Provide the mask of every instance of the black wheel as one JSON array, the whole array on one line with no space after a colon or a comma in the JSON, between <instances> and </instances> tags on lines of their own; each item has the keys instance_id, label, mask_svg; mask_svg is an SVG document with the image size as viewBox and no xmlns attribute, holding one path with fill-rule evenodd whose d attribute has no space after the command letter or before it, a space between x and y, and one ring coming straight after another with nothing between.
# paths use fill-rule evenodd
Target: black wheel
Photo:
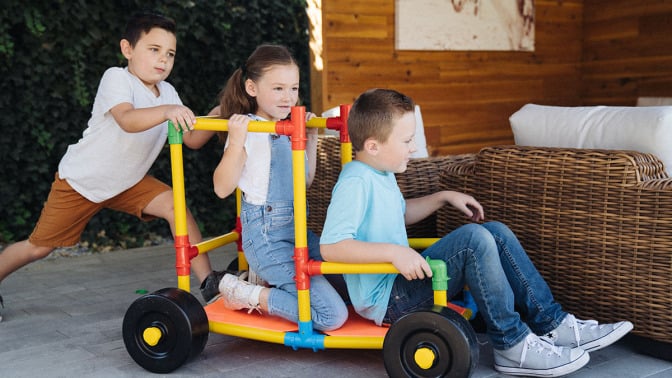
<instances>
[{"instance_id":1,"label":"black wheel","mask_svg":"<svg viewBox=\"0 0 672 378\"><path fill-rule=\"evenodd\" d=\"M196 356L204 349L209 333L209 327L206 313L199 301L192 294L177 288L166 288L143 296L134 301L128 309L123 320L123 337L126 348L133 360L145 369L155 373L168 373L178 368L188 360Z\"/></svg>"},{"instance_id":2,"label":"black wheel","mask_svg":"<svg viewBox=\"0 0 672 378\"><path fill-rule=\"evenodd\" d=\"M471 375L478 364L479 348L476 336L468 321L451 309L441 306L434 306L430 309L412 313L404 316L391 326L385 337L383 347L383 354L385 367L390 377L467 377Z\"/></svg>"}]
</instances>

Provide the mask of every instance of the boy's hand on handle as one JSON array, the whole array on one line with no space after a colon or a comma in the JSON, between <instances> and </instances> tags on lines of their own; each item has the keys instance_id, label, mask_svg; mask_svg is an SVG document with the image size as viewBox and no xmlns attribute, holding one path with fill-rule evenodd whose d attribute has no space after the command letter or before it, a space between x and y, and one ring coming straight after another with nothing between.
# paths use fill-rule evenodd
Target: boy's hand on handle
<instances>
[{"instance_id":1,"label":"boy's hand on handle","mask_svg":"<svg viewBox=\"0 0 672 378\"><path fill-rule=\"evenodd\" d=\"M408 280L419 279L423 279L427 277L432 277L432 272L430 267L425 258L411 247L396 246L401 250L392 252L394 257L393 258L392 263L399 272Z\"/></svg>"},{"instance_id":2,"label":"boy's hand on handle","mask_svg":"<svg viewBox=\"0 0 672 378\"><path fill-rule=\"evenodd\" d=\"M165 112L165 118L173 123L174 126L177 131L184 131L193 130L194 126L196 122L196 117L192 111L188 107L181 105L172 105L168 106Z\"/></svg>"}]
</instances>

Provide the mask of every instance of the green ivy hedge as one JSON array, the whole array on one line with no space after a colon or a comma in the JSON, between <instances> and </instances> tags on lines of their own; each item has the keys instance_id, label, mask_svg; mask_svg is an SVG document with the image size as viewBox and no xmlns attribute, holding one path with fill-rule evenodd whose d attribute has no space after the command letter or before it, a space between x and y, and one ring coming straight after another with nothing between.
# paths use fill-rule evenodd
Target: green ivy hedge
<instances>
[{"instance_id":1,"label":"green ivy hedge","mask_svg":"<svg viewBox=\"0 0 672 378\"><path fill-rule=\"evenodd\" d=\"M194 0L190 1L122 0L115 1L5 0L0 11L0 122L3 135L0 139L0 242L6 243L27 238L38 218L60 160L68 145L76 142L86 127L99 80L109 66L126 66L119 49L120 36L129 15L138 10L154 9L175 19L178 27L178 46L175 66L168 80L176 87L184 103L198 114L206 114L216 103L216 96L232 72L243 63L256 46L262 43L283 43L292 50L301 66L303 102L309 106L309 71L308 26L305 0ZM196 152L185 148L185 170L188 205L198 221L204 235L218 235L234 227L235 213L233 198L217 199L212 190L212 173L221 155L222 146L214 140ZM90 242L115 242L124 247L140 246L149 235L171 236L165 221L142 222L129 215L104 210L91 221L81 239ZM150 172L166 183L171 183L168 145Z\"/></svg>"}]
</instances>

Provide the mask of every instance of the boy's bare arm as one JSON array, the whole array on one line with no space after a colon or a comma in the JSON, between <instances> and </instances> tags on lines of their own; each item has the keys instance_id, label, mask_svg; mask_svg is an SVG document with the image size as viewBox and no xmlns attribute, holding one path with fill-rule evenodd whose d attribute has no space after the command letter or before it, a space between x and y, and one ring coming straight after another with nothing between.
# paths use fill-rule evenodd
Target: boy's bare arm
<instances>
[{"instance_id":1,"label":"boy's bare arm","mask_svg":"<svg viewBox=\"0 0 672 378\"><path fill-rule=\"evenodd\" d=\"M203 130L191 130L183 134L183 143L192 149L199 149L204 145L215 135L215 131ZM216 105L206 116L219 116L220 112L219 113L220 107Z\"/></svg>"},{"instance_id":2,"label":"boy's bare arm","mask_svg":"<svg viewBox=\"0 0 672 378\"><path fill-rule=\"evenodd\" d=\"M390 243L365 242L352 239L348 239L332 244L320 244L320 252L325 261L348 263L392 263L399 272L407 279L421 279L432 275L430 267L423 257L412 248Z\"/></svg>"},{"instance_id":3,"label":"boy's bare arm","mask_svg":"<svg viewBox=\"0 0 672 378\"><path fill-rule=\"evenodd\" d=\"M479 221L484 219L484 214L482 206L471 196L460 192L450 191L441 191L425 196L406 200L406 204L405 223L408 225L416 223L424 219L445 205L450 204L463 213L473 221Z\"/></svg>"},{"instance_id":4,"label":"boy's bare arm","mask_svg":"<svg viewBox=\"0 0 672 378\"><path fill-rule=\"evenodd\" d=\"M177 129L180 125L183 129L191 130L196 120L194 113L188 107L181 105L162 105L154 107L142 108L137 109L130 103L120 103L109 110L116 121L124 131L132 133L145 131L162 123L167 120L171 120Z\"/></svg>"}]
</instances>

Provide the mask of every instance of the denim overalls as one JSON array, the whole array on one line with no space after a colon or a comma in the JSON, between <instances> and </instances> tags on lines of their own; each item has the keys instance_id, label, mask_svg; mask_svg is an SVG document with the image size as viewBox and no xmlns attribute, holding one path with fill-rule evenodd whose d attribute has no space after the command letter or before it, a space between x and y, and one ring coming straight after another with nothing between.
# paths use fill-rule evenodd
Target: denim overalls
<instances>
[{"instance_id":1,"label":"denim overalls","mask_svg":"<svg viewBox=\"0 0 672 378\"><path fill-rule=\"evenodd\" d=\"M288 136L270 134L271 156L269 184L266 203L262 205L256 205L246 202L243 195L241 210L241 217L243 249L250 268L273 287L268 300L269 313L296 322L298 318L297 288L294 280L295 266L293 258L295 237L294 232L292 158L291 142ZM318 330L330 330L340 327L347 318L347 309L342 298L324 276L312 276L310 282L311 316L314 328ZM322 260L319 251L319 238L308 230L308 239L309 255L311 259Z\"/></svg>"}]
</instances>

